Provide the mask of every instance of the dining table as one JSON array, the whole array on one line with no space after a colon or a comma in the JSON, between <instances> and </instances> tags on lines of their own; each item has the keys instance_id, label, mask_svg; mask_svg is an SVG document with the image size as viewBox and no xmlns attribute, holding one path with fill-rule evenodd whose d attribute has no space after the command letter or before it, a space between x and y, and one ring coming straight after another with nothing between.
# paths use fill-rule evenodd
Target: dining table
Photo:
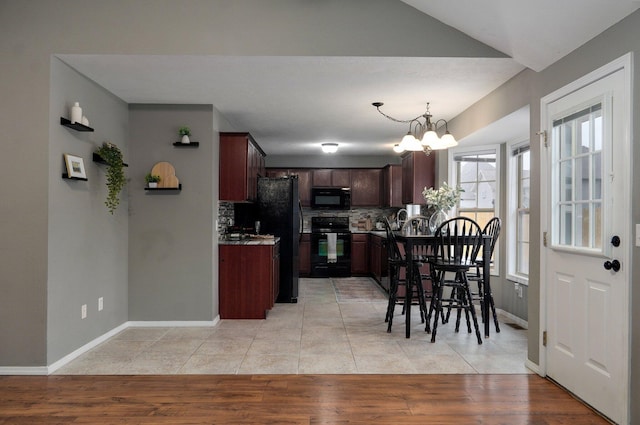
<instances>
[{"instance_id":1,"label":"dining table","mask_svg":"<svg viewBox=\"0 0 640 425\"><path fill-rule=\"evenodd\" d=\"M407 262L406 273L406 280L409 286L405 292L405 307L406 338L410 338L411 330L411 310L414 280L414 267L411 266L414 261L420 262L424 262L424 258L434 251L437 240L435 234L408 234L399 231L395 233L396 240L404 245L406 261ZM492 237L489 235L479 235L482 239L482 270L484 285L482 285L484 292L482 296L484 300L484 307L481 312L484 326L484 334L485 338L490 338L490 321L489 317L491 296L490 276L491 256L491 245Z\"/></svg>"}]
</instances>

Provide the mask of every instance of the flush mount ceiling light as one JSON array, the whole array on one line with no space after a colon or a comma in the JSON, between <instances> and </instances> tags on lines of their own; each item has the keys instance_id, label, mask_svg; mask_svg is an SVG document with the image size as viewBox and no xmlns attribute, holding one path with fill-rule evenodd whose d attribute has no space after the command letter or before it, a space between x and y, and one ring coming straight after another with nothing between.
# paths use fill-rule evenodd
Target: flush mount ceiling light
<instances>
[{"instance_id":1,"label":"flush mount ceiling light","mask_svg":"<svg viewBox=\"0 0 640 425\"><path fill-rule=\"evenodd\" d=\"M333 153L337 152L338 148L338 143L323 143L322 145L322 149L324 153Z\"/></svg>"},{"instance_id":2,"label":"flush mount ceiling light","mask_svg":"<svg viewBox=\"0 0 640 425\"><path fill-rule=\"evenodd\" d=\"M382 115L391 121L409 124L409 130L399 144L394 145L394 151L399 153L405 151L424 151L427 156L434 150L447 149L447 148L457 146L457 142L453 136L448 132L448 124L446 120L442 119L432 122L432 116L429 110L429 103L427 103L425 112L417 117L407 120L401 120L390 116L381 111L380 107L384 105L383 101L371 103L378 111ZM438 135L438 124L441 130L444 126L444 133L441 138Z\"/></svg>"}]
</instances>

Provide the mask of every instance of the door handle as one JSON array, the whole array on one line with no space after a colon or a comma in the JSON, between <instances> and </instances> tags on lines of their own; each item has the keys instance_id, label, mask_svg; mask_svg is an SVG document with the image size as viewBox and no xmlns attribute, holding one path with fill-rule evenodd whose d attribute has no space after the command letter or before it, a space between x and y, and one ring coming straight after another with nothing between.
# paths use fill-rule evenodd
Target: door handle
<instances>
[{"instance_id":1,"label":"door handle","mask_svg":"<svg viewBox=\"0 0 640 425\"><path fill-rule=\"evenodd\" d=\"M612 271L617 272L620 270L621 266L620 262L616 259L615 259L611 261L607 260L604 264L604 268L607 270L614 270Z\"/></svg>"}]
</instances>

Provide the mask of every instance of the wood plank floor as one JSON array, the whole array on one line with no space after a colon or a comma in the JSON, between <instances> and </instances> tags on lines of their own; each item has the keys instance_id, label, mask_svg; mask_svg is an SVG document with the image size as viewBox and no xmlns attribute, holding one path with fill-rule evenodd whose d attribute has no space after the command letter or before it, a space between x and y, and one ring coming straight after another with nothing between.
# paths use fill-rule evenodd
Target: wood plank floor
<instances>
[{"instance_id":1,"label":"wood plank floor","mask_svg":"<svg viewBox=\"0 0 640 425\"><path fill-rule=\"evenodd\" d=\"M536 375L250 375L84 376L0 376L0 424L240 424L536 424L608 424L605 420L551 382Z\"/></svg>"}]
</instances>

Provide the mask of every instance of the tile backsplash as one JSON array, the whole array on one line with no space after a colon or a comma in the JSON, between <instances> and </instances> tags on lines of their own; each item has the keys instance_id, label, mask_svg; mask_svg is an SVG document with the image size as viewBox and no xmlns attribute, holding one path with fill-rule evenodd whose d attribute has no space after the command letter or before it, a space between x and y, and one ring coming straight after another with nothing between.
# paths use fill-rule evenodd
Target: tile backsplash
<instances>
[{"instance_id":1,"label":"tile backsplash","mask_svg":"<svg viewBox=\"0 0 640 425\"><path fill-rule=\"evenodd\" d=\"M311 217L320 216L330 216L349 217L350 225L350 230L353 232L364 231L361 227L359 228L358 224L360 220L370 219L374 230L377 222L382 222L384 216L390 217L394 216L400 208L355 208L348 210L315 210L305 207L303 210L303 232L310 232L311 228ZM230 226L234 226L234 210L235 204L231 202L224 202L220 201L218 211L218 231L219 235L225 234Z\"/></svg>"}]
</instances>

